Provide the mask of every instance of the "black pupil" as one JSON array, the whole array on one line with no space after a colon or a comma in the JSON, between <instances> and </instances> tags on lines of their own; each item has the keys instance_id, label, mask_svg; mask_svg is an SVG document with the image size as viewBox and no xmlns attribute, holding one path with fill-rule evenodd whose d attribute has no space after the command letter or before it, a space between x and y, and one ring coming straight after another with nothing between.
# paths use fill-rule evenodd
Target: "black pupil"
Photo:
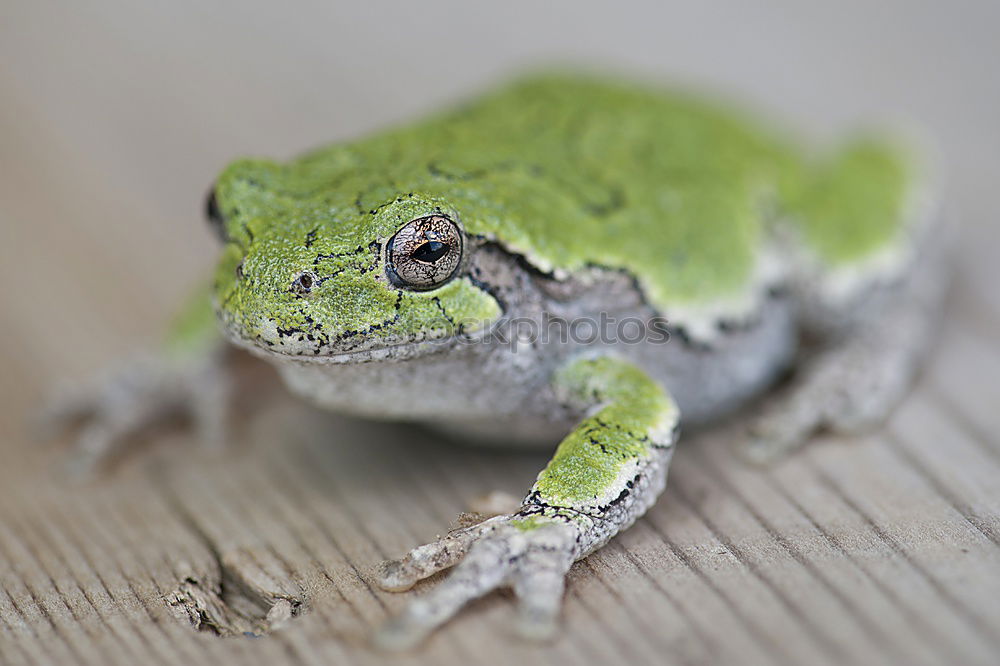
<instances>
[{"instance_id":1,"label":"black pupil","mask_svg":"<svg viewBox=\"0 0 1000 666\"><path fill-rule=\"evenodd\" d=\"M423 262L432 263L444 256L449 251L449 246L445 243L437 241L428 241L415 249L411 255L413 259Z\"/></svg>"}]
</instances>

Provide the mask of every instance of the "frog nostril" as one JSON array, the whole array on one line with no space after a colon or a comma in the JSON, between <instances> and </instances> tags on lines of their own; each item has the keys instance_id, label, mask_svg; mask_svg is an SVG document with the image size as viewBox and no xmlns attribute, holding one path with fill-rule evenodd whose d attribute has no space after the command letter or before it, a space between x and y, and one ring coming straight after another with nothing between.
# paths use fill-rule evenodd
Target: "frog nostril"
<instances>
[{"instance_id":1,"label":"frog nostril","mask_svg":"<svg viewBox=\"0 0 1000 666\"><path fill-rule=\"evenodd\" d=\"M241 281L244 276L243 268L244 262L242 259L238 264L235 269L235 274L237 279Z\"/></svg>"},{"instance_id":2,"label":"frog nostril","mask_svg":"<svg viewBox=\"0 0 1000 666\"><path fill-rule=\"evenodd\" d=\"M309 293L318 281L316 275L307 271L299 274L292 283L292 291L301 295Z\"/></svg>"}]
</instances>

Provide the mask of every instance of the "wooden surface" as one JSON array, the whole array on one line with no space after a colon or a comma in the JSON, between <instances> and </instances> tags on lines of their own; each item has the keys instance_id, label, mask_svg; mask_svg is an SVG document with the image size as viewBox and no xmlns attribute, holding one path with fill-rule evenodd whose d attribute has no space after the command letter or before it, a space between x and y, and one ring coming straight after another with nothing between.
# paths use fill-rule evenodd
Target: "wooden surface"
<instances>
[{"instance_id":1,"label":"wooden surface","mask_svg":"<svg viewBox=\"0 0 1000 666\"><path fill-rule=\"evenodd\" d=\"M711 9L680 23L607 14L546 14L523 26L516 11L491 20L436 3L407 22L317 8L291 25L279 9L239 12L179 2L152 9L106 0L85 10L17 2L0 29L0 331L0 664L379 663L390 659L367 648L366 634L408 597L380 591L369 582L374 565L446 530L459 512L490 489L521 494L545 461L544 455L495 453L454 446L418 429L350 420L320 413L293 401L258 367L229 450L218 456L200 450L183 429L155 433L113 471L90 484L73 484L60 471L66 444L44 445L30 437L26 423L48 386L86 375L153 339L182 293L210 266L214 247L197 217L201 195L222 162L240 152L287 154L317 141L374 127L459 93L530 55L571 53L590 38L590 56L700 78L733 87L823 135L872 110L907 110L939 140L951 178L949 201L965 222L960 272L935 352L913 393L883 430L859 440L820 437L807 451L769 470L746 468L729 454L739 422L681 441L664 498L637 525L571 571L561 637L549 646L522 645L512 637L510 597L499 593L472 606L403 663L660 663L664 664L995 663L1000 650L1000 267L997 249L995 175L1000 169L995 118L1000 82L977 70L997 57L991 28L997 21L969 4L944 17L921 10L900 23L891 12L854 20L863 5L793 19L781 2L765 4L752 21L718 29L733 51L701 50L696 22L716 19ZM465 22L448 43L464 57L434 53L421 58L399 47L411 30L430 30L439 21ZM826 54L848 40L852 50L831 64Z\"/></svg>"}]
</instances>

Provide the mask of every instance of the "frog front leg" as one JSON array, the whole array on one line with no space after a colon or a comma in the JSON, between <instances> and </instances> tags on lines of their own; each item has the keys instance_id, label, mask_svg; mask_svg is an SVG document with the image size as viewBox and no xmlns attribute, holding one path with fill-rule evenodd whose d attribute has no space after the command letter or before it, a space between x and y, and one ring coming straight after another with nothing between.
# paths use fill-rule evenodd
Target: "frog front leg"
<instances>
[{"instance_id":1,"label":"frog front leg","mask_svg":"<svg viewBox=\"0 0 1000 666\"><path fill-rule=\"evenodd\" d=\"M43 434L53 434L67 426L78 425L79 431L69 461L69 471L85 478L99 469L102 464L122 451L140 430L175 415L190 416L201 442L216 448L224 441L230 385L225 359L225 346L218 328L207 288L203 288L191 296L176 318L161 348L153 353L129 356L91 380L65 386L49 395L36 419Z\"/></svg>"},{"instance_id":2,"label":"frog front leg","mask_svg":"<svg viewBox=\"0 0 1000 666\"><path fill-rule=\"evenodd\" d=\"M565 576L573 562L594 552L645 512L664 488L668 466L678 431L679 411L665 389L632 364L610 357L573 360L554 374L553 387L561 402L587 416L562 442L517 511L454 532L433 543L415 549L402 559L383 564L378 583L389 590L403 590L439 571L455 565L449 577L431 591L412 601L403 613L388 622L376 636L383 647L403 649L418 642L460 610L464 604L502 586L511 586L519 603L518 630L527 637L544 638L552 633L561 603Z\"/></svg>"}]
</instances>

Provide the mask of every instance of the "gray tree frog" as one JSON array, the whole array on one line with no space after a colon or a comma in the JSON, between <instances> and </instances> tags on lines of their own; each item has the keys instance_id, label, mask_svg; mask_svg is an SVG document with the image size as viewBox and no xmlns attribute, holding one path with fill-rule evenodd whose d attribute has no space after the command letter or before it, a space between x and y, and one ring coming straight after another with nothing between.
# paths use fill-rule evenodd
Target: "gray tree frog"
<instances>
[{"instance_id":1,"label":"gray tree frog","mask_svg":"<svg viewBox=\"0 0 1000 666\"><path fill-rule=\"evenodd\" d=\"M262 159L237 160L220 174L209 198L208 217L224 245L212 287L183 313L168 352L55 404L54 415L91 414L81 445L92 460L167 408L192 409L208 438L218 438L225 387L216 349L223 338L273 363L294 393L327 408L383 419L418 421L502 445L534 443L558 448L517 509L454 532L381 567L381 585L399 591L447 567L454 572L383 627L378 640L396 647L416 643L473 599L503 585L514 588L521 632L538 638L553 633L568 569L642 516L661 492L681 424L711 422L766 391L792 370L791 378L754 414L745 449L755 458L770 458L799 444L820 428L847 433L879 423L902 395L915 369L941 289L941 259L918 161L901 144L876 135L858 136L835 150L817 156L750 115L693 96L596 76L560 73L528 77L412 125L316 150L284 164ZM668 322L669 341L517 337L513 344L496 334L513 321L545 325L601 316Z\"/></svg>"}]
</instances>

